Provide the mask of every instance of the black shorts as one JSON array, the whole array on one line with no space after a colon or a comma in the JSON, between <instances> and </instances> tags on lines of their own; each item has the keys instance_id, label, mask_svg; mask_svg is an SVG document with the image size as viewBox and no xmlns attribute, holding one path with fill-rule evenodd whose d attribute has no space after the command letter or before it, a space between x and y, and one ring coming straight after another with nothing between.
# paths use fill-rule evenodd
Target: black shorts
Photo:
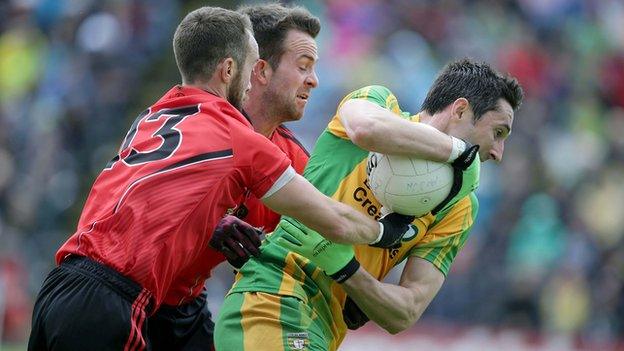
<instances>
[{"instance_id":1,"label":"black shorts","mask_svg":"<svg viewBox=\"0 0 624 351\"><path fill-rule=\"evenodd\" d=\"M163 305L158 309L154 315L148 318L148 326L147 333L149 342L153 351L199 350L213 350L213 341L214 325L206 301L206 289L202 294L189 303L178 306L169 306Z\"/></svg>"},{"instance_id":2,"label":"black shorts","mask_svg":"<svg viewBox=\"0 0 624 351\"><path fill-rule=\"evenodd\" d=\"M138 284L110 268L84 257L68 257L48 275L34 305L31 333L27 350L37 351L42 350L122 350L126 351L149 350L146 334L146 319L149 313L151 296L147 290L141 288Z\"/></svg>"}]
</instances>

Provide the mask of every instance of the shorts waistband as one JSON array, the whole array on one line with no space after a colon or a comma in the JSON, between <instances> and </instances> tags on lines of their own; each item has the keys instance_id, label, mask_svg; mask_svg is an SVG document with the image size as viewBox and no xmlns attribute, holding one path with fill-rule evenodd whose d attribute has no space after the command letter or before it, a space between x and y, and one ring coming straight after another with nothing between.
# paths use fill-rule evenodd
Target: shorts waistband
<instances>
[{"instance_id":1,"label":"shorts waistband","mask_svg":"<svg viewBox=\"0 0 624 351\"><path fill-rule=\"evenodd\" d=\"M133 302L144 289L137 283L131 279L121 274L113 269L86 257L80 256L69 256L61 262L61 265L71 269L79 271L88 276L99 280L106 284L126 298L128 301Z\"/></svg>"}]
</instances>

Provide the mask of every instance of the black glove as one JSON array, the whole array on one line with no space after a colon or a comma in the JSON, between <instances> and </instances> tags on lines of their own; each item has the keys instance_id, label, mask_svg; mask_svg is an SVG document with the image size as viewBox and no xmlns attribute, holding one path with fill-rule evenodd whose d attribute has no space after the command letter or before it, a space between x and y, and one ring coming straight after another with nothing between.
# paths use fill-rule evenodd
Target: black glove
<instances>
[{"instance_id":1,"label":"black glove","mask_svg":"<svg viewBox=\"0 0 624 351\"><path fill-rule=\"evenodd\" d=\"M232 215L228 215L220 220L215 229L209 242L210 246L223 254L231 265L237 268L241 268L247 261L250 257L250 255L259 256L260 252L259 248L261 244L260 236L263 232L236 217Z\"/></svg>"},{"instance_id":2,"label":"black glove","mask_svg":"<svg viewBox=\"0 0 624 351\"><path fill-rule=\"evenodd\" d=\"M415 216L409 216L396 213L391 213L382 217L379 222L383 224L383 233L379 241L370 244L370 246L385 248L395 248L401 245L401 240L405 234L414 230L410 225L415 218Z\"/></svg>"},{"instance_id":3,"label":"black glove","mask_svg":"<svg viewBox=\"0 0 624 351\"><path fill-rule=\"evenodd\" d=\"M443 201L432 210L432 214L435 214L448 208L467 195L475 190L479 184L480 165L479 150L479 145L472 145L466 142L466 148L451 164L453 168L453 184L449 194Z\"/></svg>"},{"instance_id":4,"label":"black glove","mask_svg":"<svg viewBox=\"0 0 624 351\"><path fill-rule=\"evenodd\" d=\"M343 318L349 330L355 330L359 328L365 324L370 320L366 315L351 298L347 296L343 310Z\"/></svg>"}]
</instances>

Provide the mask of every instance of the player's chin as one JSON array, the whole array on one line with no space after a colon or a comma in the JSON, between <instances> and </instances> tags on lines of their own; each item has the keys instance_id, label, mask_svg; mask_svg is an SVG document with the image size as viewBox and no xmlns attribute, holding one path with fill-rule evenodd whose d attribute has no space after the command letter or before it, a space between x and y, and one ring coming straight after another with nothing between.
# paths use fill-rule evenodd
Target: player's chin
<instances>
[{"instance_id":1,"label":"player's chin","mask_svg":"<svg viewBox=\"0 0 624 351\"><path fill-rule=\"evenodd\" d=\"M491 159L491 156L486 152L480 152L479 155L481 164Z\"/></svg>"},{"instance_id":2,"label":"player's chin","mask_svg":"<svg viewBox=\"0 0 624 351\"><path fill-rule=\"evenodd\" d=\"M293 106L296 108L293 108L290 114L290 120L295 121L296 121L300 120L303 116L305 110L305 106L302 107L298 106Z\"/></svg>"},{"instance_id":3,"label":"player's chin","mask_svg":"<svg viewBox=\"0 0 624 351\"><path fill-rule=\"evenodd\" d=\"M299 106L303 108L305 108L306 104L307 104L308 100L307 98L296 97L296 102L297 106Z\"/></svg>"}]
</instances>

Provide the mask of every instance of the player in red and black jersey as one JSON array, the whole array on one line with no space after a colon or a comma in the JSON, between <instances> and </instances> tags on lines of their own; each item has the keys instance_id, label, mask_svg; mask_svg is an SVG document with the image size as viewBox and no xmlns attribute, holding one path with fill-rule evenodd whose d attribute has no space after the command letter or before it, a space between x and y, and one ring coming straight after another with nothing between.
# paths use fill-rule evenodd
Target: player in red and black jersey
<instances>
[{"instance_id":1,"label":"player in red and black jersey","mask_svg":"<svg viewBox=\"0 0 624 351\"><path fill-rule=\"evenodd\" d=\"M153 348L153 344L146 336L150 317L157 313L163 304L170 305L192 301L200 292L213 267L226 258L213 247L221 249L232 242L255 249L248 237L237 235L236 230L247 232L251 227L241 222L237 228L226 214L239 205L247 193L251 193L277 212L292 216L320 232L334 233L347 242L383 242L392 245L408 230L407 221L399 216L379 224L346 206L331 200L319 192L290 166L290 161L275 145L252 129L251 125L239 111L248 89L251 70L258 57L257 44L252 34L249 19L239 13L218 8L205 7L189 13L178 27L174 36L174 50L184 85L174 87L134 121L118 153L97 178L88 197L75 233L62 245L56 256L57 266L47 277L35 303L28 350L141 350ZM221 230L224 220L233 230Z\"/></svg>"},{"instance_id":2,"label":"player in red and black jersey","mask_svg":"<svg viewBox=\"0 0 624 351\"><path fill-rule=\"evenodd\" d=\"M257 132L267 137L289 157L296 172L302 174L309 158L309 153L294 135L283 123L301 120L312 89L318 87L318 78L314 69L318 56L315 39L320 30L320 21L302 7L287 7L277 4L243 6L239 11L250 17L254 30L254 34L259 45L260 59L255 65L251 79L252 87L249 93L249 98L244 105L245 116L249 119ZM273 231L279 221L280 216L266 207L256 198L252 197L244 204L250 209L244 220L257 227L262 227L268 232Z\"/></svg>"},{"instance_id":3,"label":"player in red and black jersey","mask_svg":"<svg viewBox=\"0 0 624 351\"><path fill-rule=\"evenodd\" d=\"M314 70L317 54L315 39L320 30L320 21L302 7L285 7L279 4L249 6L238 10L250 17L259 47L260 59L254 67L251 79L252 87L249 93L249 98L243 103L245 117L250 121L257 132L263 135L287 155L293 168L298 174L302 174L309 158L309 153L290 130L281 123L299 120L302 116L312 89L318 85L318 79ZM191 349L200 345L211 345L214 325L206 301L205 290L192 301L173 306L165 305L150 319L149 340L154 341L154 350ZM280 215L264 205L258 197L251 194L236 211L236 215L253 226L263 228L265 232L273 231L280 219ZM184 281L174 281L166 301L182 300L182 294L186 294ZM238 257L230 262L234 267L240 267L249 257Z\"/></svg>"}]
</instances>

